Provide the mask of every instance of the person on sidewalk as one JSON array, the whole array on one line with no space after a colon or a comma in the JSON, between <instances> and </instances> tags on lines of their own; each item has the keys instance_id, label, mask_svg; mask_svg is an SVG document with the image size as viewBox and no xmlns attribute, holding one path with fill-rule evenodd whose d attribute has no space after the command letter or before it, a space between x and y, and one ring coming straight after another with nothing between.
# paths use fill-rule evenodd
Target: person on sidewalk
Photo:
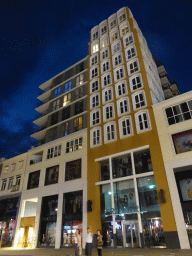
<instances>
[{"instance_id":1,"label":"person on sidewalk","mask_svg":"<svg viewBox=\"0 0 192 256\"><path fill-rule=\"evenodd\" d=\"M102 236L100 230L97 230L97 235L98 233L97 240L97 244L98 256L102 256L102 247L103 243Z\"/></svg>"},{"instance_id":2,"label":"person on sidewalk","mask_svg":"<svg viewBox=\"0 0 192 256\"><path fill-rule=\"evenodd\" d=\"M78 229L76 230L75 245L75 256L78 256L82 254L82 248L81 239L80 230Z\"/></svg>"},{"instance_id":3,"label":"person on sidewalk","mask_svg":"<svg viewBox=\"0 0 192 256\"><path fill-rule=\"evenodd\" d=\"M93 235L90 228L87 228L87 235L86 240L85 255L87 256L91 256L92 248Z\"/></svg>"}]
</instances>

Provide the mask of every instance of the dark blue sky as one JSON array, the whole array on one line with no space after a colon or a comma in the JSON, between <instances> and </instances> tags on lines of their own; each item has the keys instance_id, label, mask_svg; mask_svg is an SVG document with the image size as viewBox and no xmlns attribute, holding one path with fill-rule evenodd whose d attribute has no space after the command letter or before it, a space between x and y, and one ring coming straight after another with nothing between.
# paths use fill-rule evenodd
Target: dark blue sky
<instances>
[{"instance_id":1,"label":"dark blue sky","mask_svg":"<svg viewBox=\"0 0 192 256\"><path fill-rule=\"evenodd\" d=\"M0 98L0 157L4 157L9 158L27 151L30 147L32 140L29 135L33 133L34 125L32 124L33 118L37 113L34 109L37 107L38 100L36 99L40 91L39 85L80 60L87 56L90 31L93 27L117 11L124 6L128 6L131 10L145 38L152 53L156 58L164 63L170 80L175 80L181 93L191 90L192 68L192 30L191 26L192 6L192 0L163 0L159 1L149 0L135 0L125 1L107 0L103 1L99 0L83 1L72 0L68 1L56 0L31 0L33 1L21 0L14 1L8 0L0 0L0 78L1 76L0 85L1 89Z\"/></svg>"}]
</instances>

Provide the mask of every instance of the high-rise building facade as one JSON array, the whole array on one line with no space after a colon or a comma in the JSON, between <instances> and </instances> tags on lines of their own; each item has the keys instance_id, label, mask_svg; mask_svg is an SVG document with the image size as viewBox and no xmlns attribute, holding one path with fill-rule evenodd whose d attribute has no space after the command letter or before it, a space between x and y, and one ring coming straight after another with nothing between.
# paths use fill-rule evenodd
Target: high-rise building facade
<instances>
[{"instance_id":1,"label":"high-rise building facade","mask_svg":"<svg viewBox=\"0 0 192 256\"><path fill-rule=\"evenodd\" d=\"M87 124L88 134L87 197L92 203L92 209L88 213L88 224L96 235L96 229L102 229L105 244L109 246L140 247L145 246L165 246L169 248L180 248L179 240L164 166L153 112L152 105L165 99L158 70L144 38L136 22L128 8L123 8L92 29L89 47L88 70L89 75L88 86L88 119Z\"/></svg>"},{"instance_id":2,"label":"high-rise building facade","mask_svg":"<svg viewBox=\"0 0 192 256\"><path fill-rule=\"evenodd\" d=\"M31 136L39 141L38 147L33 147L27 152L22 177L22 187L18 187L17 181L12 183L14 170L14 160L6 160L0 163L1 173L1 190L0 195L6 199L10 196L10 191L19 192L20 201L12 239L9 244L15 247L45 248L52 247L58 248L73 246L75 230L79 227L82 235L84 248L87 226L91 227L94 234L94 245L97 228L102 230L104 246L135 247L147 246L152 247L185 248L185 244L181 238L178 229L173 209L156 125L152 105L164 101L179 94L176 84L170 85L166 75L166 71L162 65L157 66L144 38L130 10L124 7L92 29L89 46L89 55L85 58L39 86L44 91L38 98L42 103L36 109L39 113L33 122L41 128ZM5 220L0 211L0 224ZM2 223L1 231L5 231Z\"/></svg>"}]
</instances>

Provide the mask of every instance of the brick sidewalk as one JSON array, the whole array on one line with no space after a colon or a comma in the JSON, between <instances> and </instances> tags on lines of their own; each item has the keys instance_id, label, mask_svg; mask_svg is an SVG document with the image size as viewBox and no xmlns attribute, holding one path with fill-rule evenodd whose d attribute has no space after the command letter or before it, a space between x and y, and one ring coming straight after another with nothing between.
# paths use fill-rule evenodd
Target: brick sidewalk
<instances>
[{"instance_id":1,"label":"brick sidewalk","mask_svg":"<svg viewBox=\"0 0 192 256\"><path fill-rule=\"evenodd\" d=\"M103 248L102 255L105 256L130 256L128 255L137 256L147 256L145 255L154 256L178 256L176 255L185 256L192 256L192 249L188 250L184 250L164 249L146 249L136 248L132 249L126 248ZM29 256L45 256L43 255L50 256L73 256L75 255L74 250L73 248L69 248L55 249L51 248L45 249L42 248L38 249L16 249L8 248L10 249L4 248L0 248L0 255L3 256L15 256L13 255L22 256L24 255ZM93 248L92 252L92 256L97 256L97 250ZM83 252L82 256L84 256L84 249Z\"/></svg>"}]
</instances>

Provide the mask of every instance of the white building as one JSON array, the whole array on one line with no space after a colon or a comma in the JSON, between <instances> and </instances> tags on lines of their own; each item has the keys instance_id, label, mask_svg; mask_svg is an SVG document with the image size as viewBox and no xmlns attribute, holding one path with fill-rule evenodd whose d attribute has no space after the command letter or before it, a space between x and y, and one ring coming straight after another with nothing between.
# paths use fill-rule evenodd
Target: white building
<instances>
[{"instance_id":1,"label":"white building","mask_svg":"<svg viewBox=\"0 0 192 256\"><path fill-rule=\"evenodd\" d=\"M186 93L152 106L153 108L161 147L166 173L170 192L173 209L176 222L181 249L189 249L192 242L192 91Z\"/></svg>"}]
</instances>

